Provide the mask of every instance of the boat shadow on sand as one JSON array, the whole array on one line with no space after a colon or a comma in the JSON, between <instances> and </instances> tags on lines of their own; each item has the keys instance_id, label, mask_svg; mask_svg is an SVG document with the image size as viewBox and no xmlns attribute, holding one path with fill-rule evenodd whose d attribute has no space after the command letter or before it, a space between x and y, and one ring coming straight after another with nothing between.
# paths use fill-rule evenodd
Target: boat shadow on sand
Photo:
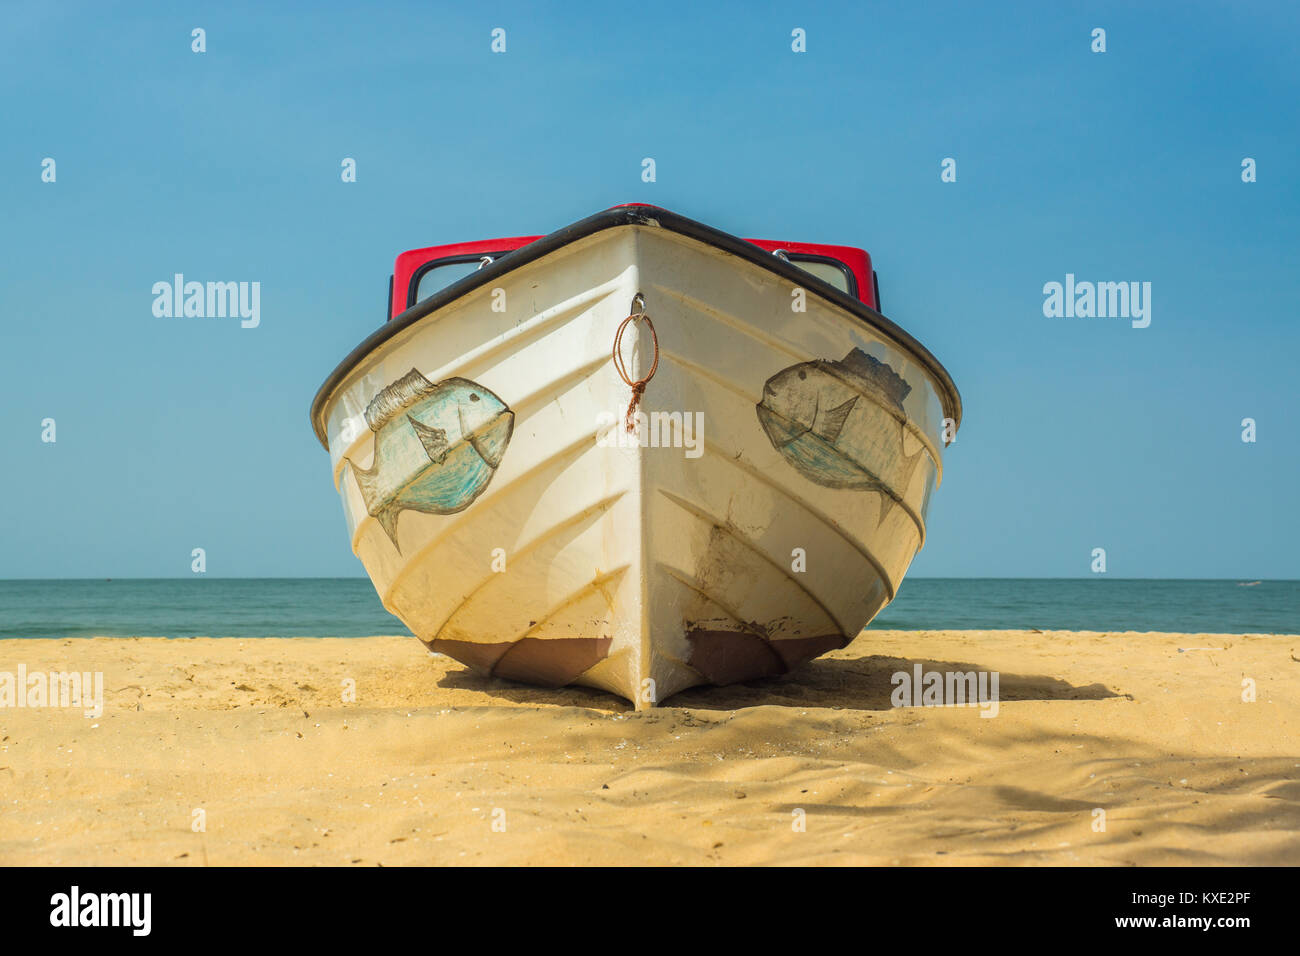
<instances>
[{"instance_id":1,"label":"boat shadow on sand","mask_svg":"<svg viewBox=\"0 0 1300 956\"><path fill-rule=\"evenodd\" d=\"M700 686L677 693L657 706L661 709L732 710L761 706L811 707L871 711L896 710L894 699L902 673L912 682L919 667L922 674L990 674L993 670L975 663L873 655L855 658L821 658L804 664L786 675L724 686ZM610 693L583 687L542 688L484 676L465 668L447 673L437 682L441 688L475 691L511 704L581 707L614 712L631 711L632 705ZM1098 682L1082 686L1042 674L1017 674L1000 671L996 698L1000 704L1017 701L1088 700L1127 697ZM918 687L912 706L920 706Z\"/></svg>"}]
</instances>

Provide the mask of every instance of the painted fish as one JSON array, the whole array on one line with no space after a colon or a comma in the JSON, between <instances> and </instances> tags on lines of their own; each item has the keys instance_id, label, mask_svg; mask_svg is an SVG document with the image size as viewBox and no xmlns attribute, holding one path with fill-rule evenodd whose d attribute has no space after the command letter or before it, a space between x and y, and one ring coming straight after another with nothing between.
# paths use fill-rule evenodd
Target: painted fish
<instances>
[{"instance_id":1,"label":"painted fish","mask_svg":"<svg viewBox=\"0 0 1300 956\"><path fill-rule=\"evenodd\" d=\"M374 435L374 460L367 470L349 460L369 514L377 519L398 551L397 522L401 511L410 510L434 514L452 514L466 509L486 488L501 461L513 431L514 414L493 392L470 380L457 377L435 384L414 369L379 392L368 404L364 416Z\"/></svg>"},{"instance_id":2,"label":"painted fish","mask_svg":"<svg viewBox=\"0 0 1300 956\"><path fill-rule=\"evenodd\" d=\"M761 402L756 407L758 418L772 444L792 466L809 479L826 487L877 491L897 502L921 453L902 457L907 417L902 404L912 387L886 364L855 347L842 361L815 360L786 368L766 381Z\"/></svg>"}]
</instances>

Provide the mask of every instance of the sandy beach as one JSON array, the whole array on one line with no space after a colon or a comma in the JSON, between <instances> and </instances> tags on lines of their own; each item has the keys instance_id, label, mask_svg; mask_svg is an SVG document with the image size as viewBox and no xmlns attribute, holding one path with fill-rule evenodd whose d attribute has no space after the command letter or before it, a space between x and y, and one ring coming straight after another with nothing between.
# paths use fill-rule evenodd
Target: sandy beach
<instances>
[{"instance_id":1,"label":"sandy beach","mask_svg":"<svg viewBox=\"0 0 1300 956\"><path fill-rule=\"evenodd\" d=\"M997 631L873 632L787 677L720 689L692 689L640 714L615 697L584 689L544 690L479 678L407 637L348 639L81 639L0 641L0 669L102 671L105 707L99 718L65 707L0 709L0 862L7 864L321 865L506 864L1078 865L1293 864L1300 862L1300 636ZM979 707L892 707L893 675L919 665L925 670L999 672L997 716ZM1249 679L1256 699L1242 700Z\"/></svg>"}]
</instances>

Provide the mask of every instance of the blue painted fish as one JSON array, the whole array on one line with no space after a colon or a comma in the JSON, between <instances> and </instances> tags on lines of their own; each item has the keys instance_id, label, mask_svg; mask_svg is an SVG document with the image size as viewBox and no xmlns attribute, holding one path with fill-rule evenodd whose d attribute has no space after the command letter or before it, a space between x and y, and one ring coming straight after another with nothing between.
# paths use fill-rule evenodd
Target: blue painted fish
<instances>
[{"instance_id":1,"label":"blue painted fish","mask_svg":"<svg viewBox=\"0 0 1300 956\"><path fill-rule=\"evenodd\" d=\"M772 444L792 466L809 479L826 487L877 491L898 502L903 478L909 478L920 452L903 459L903 431L908 420L902 404L912 387L886 364L855 347L842 361L815 360L786 368L766 381L761 402L756 407L758 418Z\"/></svg>"},{"instance_id":2,"label":"blue painted fish","mask_svg":"<svg viewBox=\"0 0 1300 956\"><path fill-rule=\"evenodd\" d=\"M369 469L362 469L349 459L369 514L377 519L398 551L397 520L403 509L435 514L452 514L466 509L486 488L501 461L513 432L514 414L493 392L466 378L451 378L435 385L414 369L379 392L368 404L364 416L374 435L374 459Z\"/></svg>"}]
</instances>

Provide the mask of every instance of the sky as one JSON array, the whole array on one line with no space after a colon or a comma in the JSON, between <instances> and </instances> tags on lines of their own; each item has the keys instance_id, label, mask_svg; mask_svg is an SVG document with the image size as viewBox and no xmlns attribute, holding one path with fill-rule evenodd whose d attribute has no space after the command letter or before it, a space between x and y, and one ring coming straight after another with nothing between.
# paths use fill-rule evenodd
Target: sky
<instances>
[{"instance_id":1,"label":"sky","mask_svg":"<svg viewBox=\"0 0 1300 956\"><path fill-rule=\"evenodd\" d=\"M736 235L861 246L873 254L885 311L945 364L962 393L966 416L930 509L927 541L910 574L961 577L1088 577L1098 547L1112 577L1300 579L1297 422L1300 351L1300 8L1293 4L698 4L370 3L279 5L252 3L6 3L0 10L0 191L5 227L0 237L0 577L189 577L192 549L204 547L209 576L360 576L329 469L306 415L317 386L383 318L393 257L409 247L552 231L620 201L652 202ZM260 282L260 321L155 317L153 286L178 272L192 279ZM1044 316L1044 285L1076 280L1151 283L1151 321ZM356 183L341 182L343 158L356 159ZM492 29L505 29L506 53L491 52ZM642 182L642 158L655 158L656 182ZM943 159L956 160L956 182L941 181ZM793 29L806 31L806 53L791 50ZM192 52L194 28L205 30L206 53ZM1243 159L1254 159L1256 182L1243 182ZM1242 441L1244 418L1255 420L1255 442ZM1093 52L1095 28L1105 29L1105 52Z\"/></svg>"}]
</instances>

